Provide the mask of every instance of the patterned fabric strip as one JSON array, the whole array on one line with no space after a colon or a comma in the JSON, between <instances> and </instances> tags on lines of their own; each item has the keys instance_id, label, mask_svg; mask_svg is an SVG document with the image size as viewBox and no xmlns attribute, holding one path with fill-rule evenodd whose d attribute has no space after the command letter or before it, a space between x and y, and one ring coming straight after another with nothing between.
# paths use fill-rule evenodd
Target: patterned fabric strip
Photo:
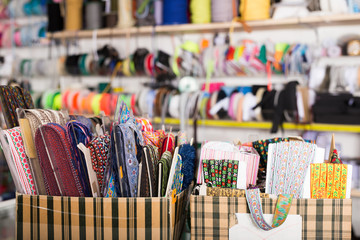
<instances>
[{"instance_id":1,"label":"patterned fabric strip","mask_svg":"<svg viewBox=\"0 0 360 240\"><path fill-rule=\"evenodd\" d=\"M332 197L335 198L340 198L341 184L341 164L335 164L334 171L334 182L333 186L334 186L332 193Z\"/></svg>"},{"instance_id":2,"label":"patterned fabric strip","mask_svg":"<svg viewBox=\"0 0 360 240\"><path fill-rule=\"evenodd\" d=\"M183 175L181 171L182 169L183 162L181 157L178 153L177 160L175 168L175 172L173 181L171 189L176 189L176 194L180 193L182 188L183 180Z\"/></svg>"},{"instance_id":3,"label":"patterned fabric strip","mask_svg":"<svg viewBox=\"0 0 360 240\"><path fill-rule=\"evenodd\" d=\"M319 194L318 198L321 199L322 199L326 198L327 194L326 194L327 176L327 165L329 164L321 164L320 169L320 173L319 190Z\"/></svg>"},{"instance_id":4,"label":"patterned fabric strip","mask_svg":"<svg viewBox=\"0 0 360 240\"><path fill-rule=\"evenodd\" d=\"M261 202L260 197L260 192L258 188L256 189L250 189L246 190L246 197L251 216L256 225L260 228L266 231L273 229L282 225L285 221L287 217L292 203L293 195L285 194L280 194L276 205L273 223L271 226L265 221L263 214Z\"/></svg>"},{"instance_id":5,"label":"patterned fabric strip","mask_svg":"<svg viewBox=\"0 0 360 240\"><path fill-rule=\"evenodd\" d=\"M103 189L103 184L105 171L106 167L108 164L109 154L110 140L110 136L106 134L107 135L100 136L95 138L90 142L89 142L87 146L89 149L92 162L92 167L96 174L100 189Z\"/></svg>"},{"instance_id":6,"label":"patterned fabric strip","mask_svg":"<svg viewBox=\"0 0 360 240\"><path fill-rule=\"evenodd\" d=\"M149 120L145 118L136 118L136 120L140 125L141 123L141 131L153 132L153 127L150 121L151 120Z\"/></svg>"},{"instance_id":7,"label":"patterned fabric strip","mask_svg":"<svg viewBox=\"0 0 360 240\"><path fill-rule=\"evenodd\" d=\"M346 197L347 184L347 180L348 166L345 164L341 164L341 186L340 199L345 199Z\"/></svg>"},{"instance_id":8,"label":"patterned fabric strip","mask_svg":"<svg viewBox=\"0 0 360 240\"><path fill-rule=\"evenodd\" d=\"M320 180L320 165L318 164L311 164L311 198L317 199L319 194L318 195L319 190Z\"/></svg>"},{"instance_id":9,"label":"patterned fabric strip","mask_svg":"<svg viewBox=\"0 0 360 240\"><path fill-rule=\"evenodd\" d=\"M158 165L162 164L161 165L162 169L161 188L162 189L157 189L160 191L161 195L161 196L165 196L166 189L169 175L169 173L171 166L172 156L171 152L167 151L165 151L160 160Z\"/></svg>"},{"instance_id":10,"label":"patterned fabric strip","mask_svg":"<svg viewBox=\"0 0 360 240\"><path fill-rule=\"evenodd\" d=\"M18 177L24 189L26 194L37 195L33 177L31 171L29 164L29 161L26 155L21 134L20 128L17 127L9 130L4 130L5 136L9 144L11 154L17 170L18 172Z\"/></svg>"},{"instance_id":11,"label":"patterned fabric strip","mask_svg":"<svg viewBox=\"0 0 360 240\"><path fill-rule=\"evenodd\" d=\"M81 186L78 174L76 170L74 159L71 150L70 145L66 131L60 124L49 123L39 128L36 133L35 139L35 143L46 186L49 195L58 196L60 195L65 196L84 196L84 191Z\"/></svg>"},{"instance_id":12,"label":"patterned fabric strip","mask_svg":"<svg viewBox=\"0 0 360 240\"><path fill-rule=\"evenodd\" d=\"M139 165L138 161L136 157L136 152L135 139L134 132L128 127L124 125L120 125L120 128L123 134L124 143L124 147L126 164L128 179L129 180L130 194L131 197L136 197L137 195L137 190L139 169Z\"/></svg>"},{"instance_id":13,"label":"patterned fabric strip","mask_svg":"<svg viewBox=\"0 0 360 240\"><path fill-rule=\"evenodd\" d=\"M71 121L66 124L67 135L69 138L70 146L74 157L76 169L79 176L81 185L85 192L84 192L86 197L91 197L92 195L89 181L88 174L85 157L82 151L79 150L77 146L80 142L86 146L92 139L92 132L86 126L79 122L75 121Z\"/></svg>"},{"instance_id":14,"label":"patterned fabric strip","mask_svg":"<svg viewBox=\"0 0 360 240\"><path fill-rule=\"evenodd\" d=\"M316 199L338 199L336 198L342 199L346 198L347 178L347 164L339 164L323 163L321 164L311 164L311 174L310 178L311 188L311 198Z\"/></svg>"},{"instance_id":15,"label":"patterned fabric strip","mask_svg":"<svg viewBox=\"0 0 360 240\"><path fill-rule=\"evenodd\" d=\"M326 190L326 198L330 199L331 197L332 199L332 192L334 176L334 165L332 164L328 164L328 169L327 178L326 183L327 181Z\"/></svg>"}]
</instances>

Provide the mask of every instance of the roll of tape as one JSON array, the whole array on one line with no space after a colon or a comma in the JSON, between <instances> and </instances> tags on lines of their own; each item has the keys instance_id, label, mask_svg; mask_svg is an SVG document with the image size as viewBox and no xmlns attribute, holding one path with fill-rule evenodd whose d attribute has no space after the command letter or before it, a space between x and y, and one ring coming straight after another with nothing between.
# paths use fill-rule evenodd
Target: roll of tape
<instances>
[{"instance_id":1,"label":"roll of tape","mask_svg":"<svg viewBox=\"0 0 360 240\"><path fill-rule=\"evenodd\" d=\"M169 104L168 111L171 117L175 118L179 118L180 116L180 95L178 94L171 96Z\"/></svg>"},{"instance_id":2,"label":"roll of tape","mask_svg":"<svg viewBox=\"0 0 360 240\"><path fill-rule=\"evenodd\" d=\"M266 90L265 88L259 88L256 93L256 97L257 103L260 103ZM260 106L255 109L255 113L257 121L264 121L263 116L262 118L262 113L261 109L262 110Z\"/></svg>"},{"instance_id":3,"label":"roll of tape","mask_svg":"<svg viewBox=\"0 0 360 240\"><path fill-rule=\"evenodd\" d=\"M62 106L66 109L68 109L67 99L71 91L69 90L67 90L63 92L62 97Z\"/></svg>"},{"instance_id":4,"label":"roll of tape","mask_svg":"<svg viewBox=\"0 0 360 240\"><path fill-rule=\"evenodd\" d=\"M62 96L59 92L59 94L57 94L54 98L52 109L57 110L61 110L62 108Z\"/></svg>"},{"instance_id":5,"label":"roll of tape","mask_svg":"<svg viewBox=\"0 0 360 240\"><path fill-rule=\"evenodd\" d=\"M99 115L100 113L100 105L101 99L103 95L104 94L96 94L93 98L91 104L92 111L95 115Z\"/></svg>"}]
</instances>

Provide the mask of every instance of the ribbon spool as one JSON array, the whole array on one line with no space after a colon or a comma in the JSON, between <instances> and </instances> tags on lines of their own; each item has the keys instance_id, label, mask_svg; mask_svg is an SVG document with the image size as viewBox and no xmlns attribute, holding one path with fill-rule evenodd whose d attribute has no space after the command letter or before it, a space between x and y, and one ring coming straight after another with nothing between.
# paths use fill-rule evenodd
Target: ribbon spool
<instances>
[{"instance_id":1,"label":"ribbon spool","mask_svg":"<svg viewBox=\"0 0 360 240\"><path fill-rule=\"evenodd\" d=\"M52 109L57 110L61 110L62 108L62 96L59 92L59 94L55 96L53 102Z\"/></svg>"},{"instance_id":2,"label":"ribbon spool","mask_svg":"<svg viewBox=\"0 0 360 240\"><path fill-rule=\"evenodd\" d=\"M95 115L99 115L100 113L100 102L103 95L104 94L96 94L93 98L91 102L91 107L92 111L94 114Z\"/></svg>"},{"instance_id":3,"label":"ribbon spool","mask_svg":"<svg viewBox=\"0 0 360 240\"><path fill-rule=\"evenodd\" d=\"M130 0L118 0L118 27L123 28L130 27L134 25L134 20L132 14L133 10L132 9L132 1Z\"/></svg>"},{"instance_id":4,"label":"ribbon spool","mask_svg":"<svg viewBox=\"0 0 360 240\"><path fill-rule=\"evenodd\" d=\"M85 108L83 109L85 109L87 113L93 113L92 105L93 99L94 98L96 94L94 92L90 92L87 97L86 100Z\"/></svg>"},{"instance_id":5,"label":"ribbon spool","mask_svg":"<svg viewBox=\"0 0 360 240\"><path fill-rule=\"evenodd\" d=\"M64 29L64 21L63 17L61 13L60 4L58 3L48 3L47 6L47 12L48 26L47 31L49 32L53 32L60 31Z\"/></svg>"},{"instance_id":6,"label":"ribbon spool","mask_svg":"<svg viewBox=\"0 0 360 240\"><path fill-rule=\"evenodd\" d=\"M17 44L15 45L19 47L22 46L21 35L20 29L16 29L14 33L14 43Z\"/></svg>"},{"instance_id":7,"label":"ribbon spool","mask_svg":"<svg viewBox=\"0 0 360 240\"><path fill-rule=\"evenodd\" d=\"M102 2L98 1L91 1L85 3L85 28L88 29L92 30L94 29L98 29L102 28L103 25L102 20L102 11L103 6Z\"/></svg>"},{"instance_id":8,"label":"ribbon spool","mask_svg":"<svg viewBox=\"0 0 360 240\"><path fill-rule=\"evenodd\" d=\"M270 17L270 0L242 0L239 8L241 15L242 20L247 21L258 20L262 20L269 19Z\"/></svg>"},{"instance_id":9,"label":"ribbon spool","mask_svg":"<svg viewBox=\"0 0 360 240\"><path fill-rule=\"evenodd\" d=\"M210 23L211 21L211 0L191 0L190 6L191 18L191 22L200 24L203 23Z\"/></svg>"},{"instance_id":10,"label":"ribbon spool","mask_svg":"<svg viewBox=\"0 0 360 240\"><path fill-rule=\"evenodd\" d=\"M155 24L157 25L161 25L163 22L163 1L159 0L155 0L154 3L154 8Z\"/></svg>"},{"instance_id":11,"label":"ribbon spool","mask_svg":"<svg viewBox=\"0 0 360 240\"><path fill-rule=\"evenodd\" d=\"M179 81L179 85L178 87L179 91L183 93L184 92L194 92L199 90L199 85L196 80L195 78L187 76L188 77L184 77Z\"/></svg>"},{"instance_id":12,"label":"ribbon spool","mask_svg":"<svg viewBox=\"0 0 360 240\"><path fill-rule=\"evenodd\" d=\"M213 0L211 3L211 21L214 22L229 22L233 20L233 18L237 17L238 13L238 1L234 0Z\"/></svg>"},{"instance_id":13,"label":"ribbon spool","mask_svg":"<svg viewBox=\"0 0 360 240\"><path fill-rule=\"evenodd\" d=\"M8 6L4 4L2 5L0 5L0 19L5 19L9 18L8 13Z\"/></svg>"},{"instance_id":14,"label":"ribbon spool","mask_svg":"<svg viewBox=\"0 0 360 240\"><path fill-rule=\"evenodd\" d=\"M100 110L104 112L106 114L104 115L110 116L111 114L111 94L107 93L104 93L103 92L102 97L100 101Z\"/></svg>"},{"instance_id":15,"label":"ribbon spool","mask_svg":"<svg viewBox=\"0 0 360 240\"><path fill-rule=\"evenodd\" d=\"M82 27L82 10L83 0L65 0L66 2L66 6L65 25L65 29L69 31L73 31L80 30Z\"/></svg>"},{"instance_id":16,"label":"ribbon spool","mask_svg":"<svg viewBox=\"0 0 360 240\"><path fill-rule=\"evenodd\" d=\"M115 113L115 112L117 105L119 95L117 94L112 94L111 97L111 110L110 108L111 112L111 115L114 115Z\"/></svg>"},{"instance_id":17,"label":"ribbon spool","mask_svg":"<svg viewBox=\"0 0 360 240\"><path fill-rule=\"evenodd\" d=\"M184 24L188 23L188 18L187 14L188 6L188 1L180 0L164 0L163 3L163 24L165 25L178 24Z\"/></svg>"}]
</instances>

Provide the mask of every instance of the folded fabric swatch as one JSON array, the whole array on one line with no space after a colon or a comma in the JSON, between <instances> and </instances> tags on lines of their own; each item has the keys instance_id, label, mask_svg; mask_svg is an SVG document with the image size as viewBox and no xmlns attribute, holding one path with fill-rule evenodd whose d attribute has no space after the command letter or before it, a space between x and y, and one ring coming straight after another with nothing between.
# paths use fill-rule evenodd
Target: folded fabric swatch
<instances>
[{"instance_id":1,"label":"folded fabric swatch","mask_svg":"<svg viewBox=\"0 0 360 240\"><path fill-rule=\"evenodd\" d=\"M92 167L96 174L98 182L100 189L104 188L103 184L105 171L109 163L110 137L108 134L106 134L95 138L90 142L87 145L90 151L91 160L92 164Z\"/></svg>"},{"instance_id":2,"label":"folded fabric swatch","mask_svg":"<svg viewBox=\"0 0 360 240\"><path fill-rule=\"evenodd\" d=\"M37 131L35 137L35 144L40 163L41 168L43 175L46 188L48 195L55 196L63 196L84 197L84 189L82 188L78 174L76 170L76 164L74 160L74 156L72 154L70 145L66 131L62 126L58 124L51 123L40 127Z\"/></svg>"},{"instance_id":3,"label":"folded fabric swatch","mask_svg":"<svg viewBox=\"0 0 360 240\"><path fill-rule=\"evenodd\" d=\"M164 152L158 164L159 172L160 170L160 165L161 167L161 189L157 189L160 191L160 195L163 196L165 196L169 174L169 173L171 166L172 160L172 156L171 152L167 151L165 152Z\"/></svg>"},{"instance_id":4,"label":"folded fabric swatch","mask_svg":"<svg viewBox=\"0 0 360 240\"><path fill-rule=\"evenodd\" d=\"M140 197L153 197L157 196L157 178L155 174L155 171L153 162L156 161L154 158L156 156L155 149L150 146L146 146L144 147L143 148L144 154L142 155L141 164L142 165L141 178L139 183L140 185Z\"/></svg>"},{"instance_id":5,"label":"folded fabric swatch","mask_svg":"<svg viewBox=\"0 0 360 240\"><path fill-rule=\"evenodd\" d=\"M8 128L12 128L18 126L19 126L16 110L18 108L29 109L34 108L34 106L30 93L25 89L19 87L5 86L0 86L0 101L4 115L5 120L7 127Z\"/></svg>"},{"instance_id":6,"label":"folded fabric swatch","mask_svg":"<svg viewBox=\"0 0 360 240\"><path fill-rule=\"evenodd\" d=\"M111 147L110 149L111 153L110 157L111 167L111 175L113 178L114 184L113 184L116 196L121 197L130 197L130 190L128 177L125 156L124 141L124 137L120 127L120 125L114 125L111 135ZM111 184L111 182L108 183Z\"/></svg>"},{"instance_id":7,"label":"folded fabric swatch","mask_svg":"<svg viewBox=\"0 0 360 240\"><path fill-rule=\"evenodd\" d=\"M184 176L183 179L183 183L182 190L186 189L191 183L194 178L195 166L196 155L196 151L194 147L189 144L184 144L180 146L179 150L179 154L181 157L183 161L182 172Z\"/></svg>"}]
</instances>

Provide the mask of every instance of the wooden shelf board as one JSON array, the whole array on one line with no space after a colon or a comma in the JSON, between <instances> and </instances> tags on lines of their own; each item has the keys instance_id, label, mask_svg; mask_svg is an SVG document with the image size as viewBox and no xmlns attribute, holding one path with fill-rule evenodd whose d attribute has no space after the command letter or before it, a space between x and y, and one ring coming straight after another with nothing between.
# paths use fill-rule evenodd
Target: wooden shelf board
<instances>
[{"instance_id":1,"label":"wooden shelf board","mask_svg":"<svg viewBox=\"0 0 360 240\"><path fill-rule=\"evenodd\" d=\"M171 25L149 26L139 27L103 29L96 30L98 37L123 36L135 34L150 34L153 32L165 34L168 33L188 33L195 32L199 33L207 32L228 31L230 27L234 24L234 29L239 30L244 29L240 23L223 22L225 23L192 24ZM342 14L340 15L310 16L303 18L275 19L271 19L258 21L247 21L247 25L254 29L268 29L295 28L301 28L310 26L326 26L346 24L360 24L360 14ZM92 30L82 30L80 31L65 31L54 33L49 33L46 35L50 38L90 38L94 35Z\"/></svg>"},{"instance_id":2,"label":"wooden shelf board","mask_svg":"<svg viewBox=\"0 0 360 240\"><path fill-rule=\"evenodd\" d=\"M341 132L360 133L360 125L352 125L330 124L324 124L318 123L308 124L304 124L284 123L284 130L303 130L314 131ZM216 127L239 128L267 129L271 129L272 123L270 122L239 122L227 120L198 120L198 125L201 126ZM171 125L180 125L180 119L169 118L165 118L164 123ZM161 118L155 117L153 120L153 122L158 124L161 123ZM193 120L189 120L188 124L193 124Z\"/></svg>"}]
</instances>

